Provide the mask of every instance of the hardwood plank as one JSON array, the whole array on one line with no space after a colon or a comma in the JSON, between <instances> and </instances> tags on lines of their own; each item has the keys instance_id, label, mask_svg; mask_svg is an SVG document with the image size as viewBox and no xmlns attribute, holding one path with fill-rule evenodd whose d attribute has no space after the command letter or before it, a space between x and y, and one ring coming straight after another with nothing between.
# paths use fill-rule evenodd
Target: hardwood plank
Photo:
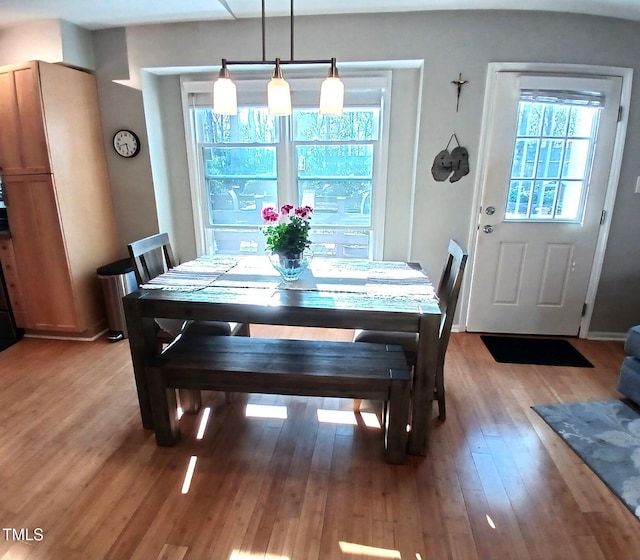
<instances>
[{"instance_id":1,"label":"hardwood plank","mask_svg":"<svg viewBox=\"0 0 640 560\"><path fill-rule=\"evenodd\" d=\"M317 409L352 413L351 399L237 394L229 405L222 393L203 392L203 405L211 410L204 438L195 439L202 413L182 417L182 440L173 448L157 448L152 432L141 427L128 342L112 343L26 339L0 353L0 527L43 527L44 539L39 542L10 542L0 537L0 559L55 560L145 558L176 560L231 558L231 554L315 559L374 558L375 549L404 558L440 558L450 560L492 560L497 557L538 560L604 560L636 557L640 546L639 522L530 407L560 400L616 398L615 383L624 352L619 342L579 341L579 348L595 366L593 370L496 364L476 334L452 333L446 367L448 420L433 422L431 449L426 457L409 456L404 466L388 465L381 459L380 430L358 422L348 425L318 422ZM252 326L252 336L351 340L351 331ZM287 419L246 417L246 404L287 407ZM186 466L192 454L198 458L189 493L180 493ZM380 402L364 400L362 410L380 416ZM362 546L360 556L343 551L344 545Z\"/></svg>"},{"instance_id":2,"label":"hardwood plank","mask_svg":"<svg viewBox=\"0 0 640 560\"><path fill-rule=\"evenodd\" d=\"M157 560L183 560L188 550L186 547L175 546L173 545L165 544L162 549L160 554L157 558Z\"/></svg>"},{"instance_id":3,"label":"hardwood plank","mask_svg":"<svg viewBox=\"0 0 640 560\"><path fill-rule=\"evenodd\" d=\"M6 550L6 553L0 556L0 560L26 560L29 556L33 550L33 547L29 544L19 541L17 541L9 545ZM2 552L2 548L0 548L0 553Z\"/></svg>"},{"instance_id":4,"label":"hardwood plank","mask_svg":"<svg viewBox=\"0 0 640 560\"><path fill-rule=\"evenodd\" d=\"M290 558L307 558L311 560L320 558L319 554L320 548L320 537L322 530L327 498L327 491L330 483L328 471L316 470L311 469L306 485L299 519L298 530Z\"/></svg>"}]
</instances>

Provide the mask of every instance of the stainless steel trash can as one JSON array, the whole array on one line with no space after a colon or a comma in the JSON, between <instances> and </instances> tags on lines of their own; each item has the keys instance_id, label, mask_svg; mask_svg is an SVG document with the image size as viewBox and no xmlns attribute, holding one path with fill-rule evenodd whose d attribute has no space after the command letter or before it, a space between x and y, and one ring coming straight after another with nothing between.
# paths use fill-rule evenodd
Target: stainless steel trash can
<instances>
[{"instance_id":1,"label":"stainless steel trash can","mask_svg":"<svg viewBox=\"0 0 640 560\"><path fill-rule=\"evenodd\" d=\"M133 266L128 258L108 264L97 269L97 274L101 284L106 309L108 326L109 331L108 338L111 341L121 340L127 337L127 332L122 299L126 295L136 290L138 286Z\"/></svg>"}]
</instances>

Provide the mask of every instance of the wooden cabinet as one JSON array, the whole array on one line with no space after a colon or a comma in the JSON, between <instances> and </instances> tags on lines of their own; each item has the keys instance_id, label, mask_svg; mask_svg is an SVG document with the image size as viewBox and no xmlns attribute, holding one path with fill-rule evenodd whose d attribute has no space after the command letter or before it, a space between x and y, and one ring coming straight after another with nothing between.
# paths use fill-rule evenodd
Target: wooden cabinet
<instances>
[{"instance_id":1,"label":"wooden cabinet","mask_svg":"<svg viewBox=\"0 0 640 560\"><path fill-rule=\"evenodd\" d=\"M105 327L105 312L96 269L116 259L119 254L101 129L95 80L91 74L60 65L41 62L32 62L23 65L0 68L0 122L12 123L0 135L0 158L13 250L20 300L17 305L23 313L16 315L18 326L41 333L69 333L91 337Z\"/></svg>"},{"instance_id":2,"label":"wooden cabinet","mask_svg":"<svg viewBox=\"0 0 640 560\"><path fill-rule=\"evenodd\" d=\"M45 133L41 98L37 79L38 63L33 62L24 64L0 68L0 114L2 118L0 125L0 166L3 174L36 173L45 173L50 171L50 166Z\"/></svg>"},{"instance_id":3,"label":"wooden cabinet","mask_svg":"<svg viewBox=\"0 0 640 560\"><path fill-rule=\"evenodd\" d=\"M25 320L24 299L21 291L13 247L11 238L2 238L0 241L0 262L3 272L8 294L10 307L13 313L16 324L24 324Z\"/></svg>"}]
</instances>

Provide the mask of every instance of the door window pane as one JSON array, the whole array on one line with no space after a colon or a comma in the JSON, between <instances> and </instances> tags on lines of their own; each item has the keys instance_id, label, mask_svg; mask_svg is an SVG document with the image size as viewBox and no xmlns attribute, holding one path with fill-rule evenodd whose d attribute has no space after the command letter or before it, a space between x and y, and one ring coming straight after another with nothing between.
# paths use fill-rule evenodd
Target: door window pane
<instances>
[{"instance_id":1,"label":"door window pane","mask_svg":"<svg viewBox=\"0 0 640 560\"><path fill-rule=\"evenodd\" d=\"M583 107L581 108L572 108L571 113L568 131L568 136L573 137L590 137L594 129L597 120L599 108L589 107Z\"/></svg>"},{"instance_id":2,"label":"door window pane","mask_svg":"<svg viewBox=\"0 0 640 560\"><path fill-rule=\"evenodd\" d=\"M567 141L567 152L563 166L562 176L569 179L583 179L589 156L589 152L591 147L589 140L583 139L573 139Z\"/></svg>"},{"instance_id":3,"label":"door window pane","mask_svg":"<svg viewBox=\"0 0 640 560\"><path fill-rule=\"evenodd\" d=\"M536 137L540 136L540 132L542 124L542 119L544 111L544 104L530 102L528 103L520 103L518 118L517 133L518 137L522 137L531 136Z\"/></svg>"},{"instance_id":4,"label":"door window pane","mask_svg":"<svg viewBox=\"0 0 640 560\"><path fill-rule=\"evenodd\" d=\"M530 214L531 219L552 217L554 209L558 185L558 181L535 181Z\"/></svg>"},{"instance_id":5,"label":"door window pane","mask_svg":"<svg viewBox=\"0 0 640 560\"><path fill-rule=\"evenodd\" d=\"M517 219L521 216L527 216L529 213L529 205L531 194L533 187L533 181L513 180L510 183L509 192L506 209L506 219Z\"/></svg>"},{"instance_id":6,"label":"door window pane","mask_svg":"<svg viewBox=\"0 0 640 560\"><path fill-rule=\"evenodd\" d=\"M519 104L517 129L515 141L509 191L507 195L505 221L581 221L584 209L584 204L600 108L591 106L580 106L569 103L529 101L522 97Z\"/></svg>"},{"instance_id":7,"label":"door window pane","mask_svg":"<svg viewBox=\"0 0 640 560\"><path fill-rule=\"evenodd\" d=\"M561 184L561 188L558 203L556 209L556 216L558 219L571 220L575 220L579 214L581 206L584 185L582 181L565 181Z\"/></svg>"},{"instance_id":8,"label":"door window pane","mask_svg":"<svg viewBox=\"0 0 640 560\"><path fill-rule=\"evenodd\" d=\"M558 178L564 154L564 141L560 140L541 140L540 149L536 164L536 177L541 178Z\"/></svg>"},{"instance_id":9,"label":"door window pane","mask_svg":"<svg viewBox=\"0 0 640 560\"><path fill-rule=\"evenodd\" d=\"M550 137L562 137L566 136L567 126L568 126L569 106L553 104L545 105L542 135Z\"/></svg>"},{"instance_id":10,"label":"door window pane","mask_svg":"<svg viewBox=\"0 0 640 560\"><path fill-rule=\"evenodd\" d=\"M533 178L535 173L536 163L540 141L537 139L516 139L512 170L512 177Z\"/></svg>"}]
</instances>

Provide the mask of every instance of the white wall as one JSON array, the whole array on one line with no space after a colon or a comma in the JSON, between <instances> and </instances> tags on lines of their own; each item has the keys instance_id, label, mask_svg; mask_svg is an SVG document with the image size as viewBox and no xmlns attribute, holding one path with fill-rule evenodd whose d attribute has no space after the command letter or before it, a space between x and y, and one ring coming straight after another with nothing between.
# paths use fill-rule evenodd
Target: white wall
<instances>
[{"instance_id":1,"label":"white wall","mask_svg":"<svg viewBox=\"0 0 640 560\"><path fill-rule=\"evenodd\" d=\"M143 71L141 79L144 91L144 105L147 118L147 133L153 176L153 183L157 209L159 231L169 232L176 258L183 261L197 257L196 247L186 149L180 85L179 77L175 75L159 76Z\"/></svg>"},{"instance_id":2,"label":"white wall","mask_svg":"<svg viewBox=\"0 0 640 560\"><path fill-rule=\"evenodd\" d=\"M124 29L109 29L96 34L94 38L94 50L96 67L100 69L96 76L97 80L107 158L115 216L122 249L122 257L127 256L126 245L130 242L158 232L158 215L155 198L142 95L140 91L118 83L118 79L126 81L129 77L129 72L127 56L126 33ZM141 142L141 150L137 157L130 159L123 159L116 154L112 147L112 136L121 128L133 129L139 135Z\"/></svg>"},{"instance_id":3,"label":"white wall","mask_svg":"<svg viewBox=\"0 0 640 560\"><path fill-rule=\"evenodd\" d=\"M91 69L95 67L92 32L66 21L62 20L60 22L61 31L62 59L65 63L82 68Z\"/></svg>"},{"instance_id":4,"label":"white wall","mask_svg":"<svg viewBox=\"0 0 640 560\"><path fill-rule=\"evenodd\" d=\"M0 65L14 64L30 60L41 60L53 63L59 62L90 70L94 68L93 44L92 32L64 20L47 19L0 30Z\"/></svg>"},{"instance_id":5,"label":"white wall","mask_svg":"<svg viewBox=\"0 0 640 560\"><path fill-rule=\"evenodd\" d=\"M63 60L62 39L62 33L59 20L44 20L33 23L25 24L0 30L0 65L5 65L18 63L31 60L42 60L48 62L58 62Z\"/></svg>"}]
</instances>

